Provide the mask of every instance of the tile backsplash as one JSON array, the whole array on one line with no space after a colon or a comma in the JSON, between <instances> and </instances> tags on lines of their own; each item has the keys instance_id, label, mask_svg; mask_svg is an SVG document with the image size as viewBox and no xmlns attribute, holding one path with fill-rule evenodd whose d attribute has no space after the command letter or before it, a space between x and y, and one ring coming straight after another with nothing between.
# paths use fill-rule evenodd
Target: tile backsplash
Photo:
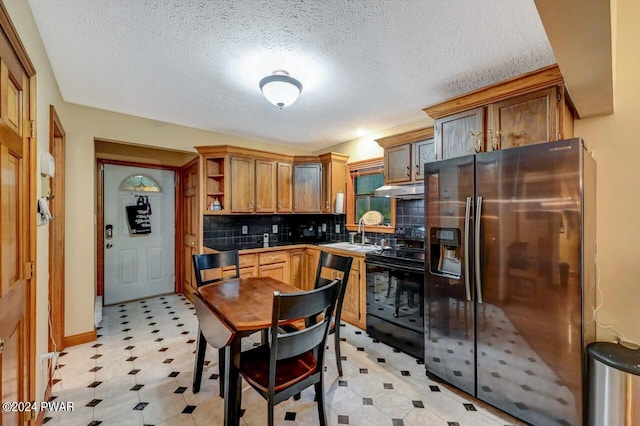
<instances>
[{"instance_id":1,"label":"tile backsplash","mask_svg":"<svg viewBox=\"0 0 640 426\"><path fill-rule=\"evenodd\" d=\"M327 241L348 241L348 233L345 228L346 215L320 214L303 215L204 215L203 230L204 245L209 247L224 246L239 246L262 241L263 234L268 233L270 242L296 241L298 237L298 230L301 225L313 226L322 230L324 225L325 232L320 232L321 238ZM415 227L424 226L424 200L420 199L412 200L398 200L396 202L396 226ZM387 235L367 232L366 235L372 243L376 243L382 238L391 239ZM340 233L334 232L337 224L340 228ZM273 225L277 225L277 233L273 233ZM246 227L247 234L243 234L243 227Z\"/></svg>"},{"instance_id":2,"label":"tile backsplash","mask_svg":"<svg viewBox=\"0 0 640 426\"><path fill-rule=\"evenodd\" d=\"M345 215L321 214L315 215L235 215L231 216L213 215L205 215L203 221L204 245L209 247L222 246L230 246L261 242L264 233L268 233L270 242L296 241L298 229L302 224L312 226L316 229L320 228L320 234L323 239L329 241L346 241L348 237L345 227ZM335 232L336 225L340 225L340 233ZM277 225L278 233L273 232L273 225ZM241 233L246 226L246 234Z\"/></svg>"}]
</instances>

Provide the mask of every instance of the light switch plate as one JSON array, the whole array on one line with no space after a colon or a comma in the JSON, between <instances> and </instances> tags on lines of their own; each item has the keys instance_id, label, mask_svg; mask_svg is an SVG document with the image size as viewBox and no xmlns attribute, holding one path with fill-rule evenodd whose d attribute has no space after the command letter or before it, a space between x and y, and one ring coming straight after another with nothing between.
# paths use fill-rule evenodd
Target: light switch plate
<instances>
[{"instance_id":1,"label":"light switch plate","mask_svg":"<svg viewBox=\"0 0 640 426\"><path fill-rule=\"evenodd\" d=\"M335 232L336 234L340 234L340 226L341 225L337 224L335 226Z\"/></svg>"},{"instance_id":2,"label":"light switch plate","mask_svg":"<svg viewBox=\"0 0 640 426\"><path fill-rule=\"evenodd\" d=\"M277 232L278 234L278 226L279 225L276 224L272 225L272 233L276 234Z\"/></svg>"},{"instance_id":3,"label":"light switch plate","mask_svg":"<svg viewBox=\"0 0 640 426\"><path fill-rule=\"evenodd\" d=\"M248 226L246 225L242 225L241 230L242 235L247 235L248 233Z\"/></svg>"}]
</instances>

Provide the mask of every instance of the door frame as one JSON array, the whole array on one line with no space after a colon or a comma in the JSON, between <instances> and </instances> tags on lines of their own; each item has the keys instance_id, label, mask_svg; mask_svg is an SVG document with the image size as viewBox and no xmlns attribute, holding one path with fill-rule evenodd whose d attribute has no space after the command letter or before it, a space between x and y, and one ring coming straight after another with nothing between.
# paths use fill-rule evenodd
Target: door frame
<instances>
[{"instance_id":1,"label":"door frame","mask_svg":"<svg viewBox=\"0 0 640 426\"><path fill-rule=\"evenodd\" d=\"M26 185L29 189L24 204L28 218L26 224L24 239L26 247L24 251L26 256L25 262L31 264L33 268L31 272L25 279L26 289L25 312L24 318L26 334L25 344L21 350L26 350L26 363L27 383L21 383L20 386L29 401L35 400L36 392L36 364L35 360L36 346L36 286L37 234L36 230L37 192L37 185L36 178L37 164L35 128L36 110L36 71L3 2L0 0L0 28L14 52L29 79L29 91L28 108L21 108L28 116L24 117L25 121L31 122L31 134L26 129L23 138L27 139L26 147L28 151L24 157L24 168L23 177L27 180ZM22 379L21 375L18 380Z\"/></svg>"},{"instance_id":2,"label":"door frame","mask_svg":"<svg viewBox=\"0 0 640 426\"><path fill-rule=\"evenodd\" d=\"M65 150L66 142L64 129L53 105L49 106L50 115L49 120L49 149L54 158L56 175L51 179L51 212L54 219L49 224L49 299L50 330L48 347L50 351L60 351L64 349L65 325L65 208L64 204L65 196Z\"/></svg>"},{"instance_id":3,"label":"door frame","mask_svg":"<svg viewBox=\"0 0 640 426\"><path fill-rule=\"evenodd\" d=\"M174 206L174 218L175 222L174 231L174 253L175 272L174 292L179 293L182 287L178 278L178 272L180 268L181 253L183 241L179 226L177 221L182 217L182 207L178 200L181 200L181 194L180 167L167 166L161 165L117 160L101 159L97 159L97 209L96 239L97 265L97 281L96 296L104 296L104 164L135 167L169 170L174 172L175 176L174 189L175 193Z\"/></svg>"}]
</instances>

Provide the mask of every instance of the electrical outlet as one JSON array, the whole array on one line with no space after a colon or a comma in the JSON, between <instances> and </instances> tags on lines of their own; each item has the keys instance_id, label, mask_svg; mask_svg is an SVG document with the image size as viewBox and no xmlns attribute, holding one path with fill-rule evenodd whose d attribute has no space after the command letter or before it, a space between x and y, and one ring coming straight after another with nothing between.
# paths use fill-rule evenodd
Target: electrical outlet
<instances>
[{"instance_id":1,"label":"electrical outlet","mask_svg":"<svg viewBox=\"0 0 640 426\"><path fill-rule=\"evenodd\" d=\"M336 234L340 234L340 226L341 225L337 224L335 226L335 232Z\"/></svg>"},{"instance_id":2,"label":"electrical outlet","mask_svg":"<svg viewBox=\"0 0 640 426\"><path fill-rule=\"evenodd\" d=\"M278 232L278 226L279 225L275 224L273 225L272 226L272 233L277 234Z\"/></svg>"},{"instance_id":3,"label":"electrical outlet","mask_svg":"<svg viewBox=\"0 0 640 426\"><path fill-rule=\"evenodd\" d=\"M242 235L247 235L248 233L248 226L246 225L242 225L241 230Z\"/></svg>"}]
</instances>

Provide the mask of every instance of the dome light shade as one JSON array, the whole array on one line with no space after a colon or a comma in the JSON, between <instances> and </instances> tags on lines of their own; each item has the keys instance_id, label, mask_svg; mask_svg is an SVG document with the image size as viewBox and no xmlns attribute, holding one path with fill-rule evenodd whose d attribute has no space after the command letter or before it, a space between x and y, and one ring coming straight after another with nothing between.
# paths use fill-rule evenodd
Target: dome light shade
<instances>
[{"instance_id":1,"label":"dome light shade","mask_svg":"<svg viewBox=\"0 0 640 426\"><path fill-rule=\"evenodd\" d=\"M262 79L259 83L259 87L269 102L277 106L281 109L294 103L302 91L302 84L294 78L290 77L288 72L281 70L273 71L273 74Z\"/></svg>"}]
</instances>

